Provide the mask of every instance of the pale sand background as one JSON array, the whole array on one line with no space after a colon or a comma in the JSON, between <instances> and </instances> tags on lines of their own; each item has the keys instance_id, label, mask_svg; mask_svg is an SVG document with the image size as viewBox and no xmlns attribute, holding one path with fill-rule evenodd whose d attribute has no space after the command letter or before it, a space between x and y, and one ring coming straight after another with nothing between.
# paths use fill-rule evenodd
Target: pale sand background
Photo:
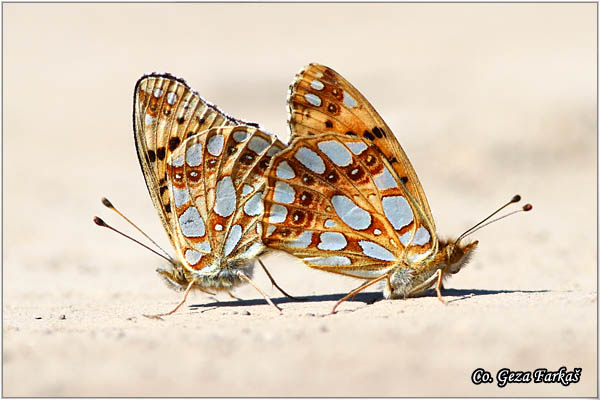
<instances>
[{"instance_id":1,"label":"pale sand background","mask_svg":"<svg viewBox=\"0 0 600 400\"><path fill-rule=\"evenodd\" d=\"M596 4L294 4L191 4L187 5L131 4L4 4L3 379L3 395L9 396L597 396L597 369ZM167 289L153 271L160 258L91 223L95 213L131 232L125 223L100 205L99 198L105 194L151 235L169 248L144 184L133 145L131 117L133 83L145 72L168 71L187 79L202 95L235 116L253 120L287 140L285 93L296 71L311 60L327 64L342 73L368 97L395 132L413 162L426 191L441 235L457 235L517 192L534 205L533 213L521 214L476 233L481 246L470 266L448 282L450 305L444 306L433 296L403 301L379 301L374 289L343 305L337 315L327 315L335 301L361 282L311 270L290 257L270 256L265 260L281 285L293 294L310 296L310 302L292 303L281 298L258 269L255 280L279 302L285 313L278 317L249 286L235 292L249 301L219 304L198 293L187 308L164 321L147 320L140 315L168 310L181 296ZM469 379L474 368L528 370L543 367L553 369L583 367L581 382L567 387L540 384L514 385L500 390L495 384L474 386Z\"/></svg>"}]
</instances>

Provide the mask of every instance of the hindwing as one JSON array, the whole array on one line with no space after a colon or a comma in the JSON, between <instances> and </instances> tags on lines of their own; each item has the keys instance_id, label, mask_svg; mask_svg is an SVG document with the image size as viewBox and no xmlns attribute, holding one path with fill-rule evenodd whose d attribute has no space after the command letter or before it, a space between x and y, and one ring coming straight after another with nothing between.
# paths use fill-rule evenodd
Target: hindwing
<instances>
[{"instance_id":1,"label":"hindwing","mask_svg":"<svg viewBox=\"0 0 600 400\"><path fill-rule=\"evenodd\" d=\"M269 247L285 251L301 258L311 267L362 278L374 278L401 264L408 267L436 254L438 244L434 233L426 222L426 216L387 159L373 142L360 137L331 133L298 137L283 151L275 156L267 175L268 184L264 197L265 204L263 242Z\"/></svg>"}]
</instances>

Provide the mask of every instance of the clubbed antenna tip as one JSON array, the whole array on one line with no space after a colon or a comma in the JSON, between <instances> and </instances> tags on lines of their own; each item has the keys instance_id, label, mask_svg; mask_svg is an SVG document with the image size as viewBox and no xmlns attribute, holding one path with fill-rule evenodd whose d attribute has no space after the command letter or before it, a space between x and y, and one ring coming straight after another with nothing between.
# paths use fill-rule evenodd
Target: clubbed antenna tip
<instances>
[{"instance_id":1,"label":"clubbed antenna tip","mask_svg":"<svg viewBox=\"0 0 600 400\"><path fill-rule=\"evenodd\" d=\"M523 211L529 211L533 209L533 208L532 204L528 204L530 203L527 204L523 206Z\"/></svg>"},{"instance_id":2,"label":"clubbed antenna tip","mask_svg":"<svg viewBox=\"0 0 600 400\"><path fill-rule=\"evenodd\" d=\"M94 223L100 226L107 227L108 227L106 223L100 218L96 216L93 219Z\"/></svg>"},{"instance_id":3,"label":"clubbed antenna tip","mask_svg":"<svg viewBox=\"0 0 600 400\"><path fill-rule=\"evenodd\" d=\"M511 203L515 203L520 201L521 200L521 196L517 194L518 195L516 195L512 198Z\"/></svg>"},{"instance_id":4,"label":"clubbed antenna tip","mask_svg":"<svg viewBox=\"0 0 600 400\"><path fill-rule=\"evenodd\" d=\"M108 208L114 208L114 207L110 201L106 198L104 196L101 200L102 204Z\"/></svg>"}]
</instances>

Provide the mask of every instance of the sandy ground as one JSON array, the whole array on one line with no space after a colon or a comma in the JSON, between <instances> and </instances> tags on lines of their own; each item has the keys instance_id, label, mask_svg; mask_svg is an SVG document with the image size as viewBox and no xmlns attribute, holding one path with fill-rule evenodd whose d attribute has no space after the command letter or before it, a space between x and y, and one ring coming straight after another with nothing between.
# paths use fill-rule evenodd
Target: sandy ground
<instances>
[{"instance_id":1,"label":"sandy ground","mask_svg":"<svg viewBox=\"0 0 600 400\"><path fill-rule=\"evenodd\" d=\"M3 390L3 396L597 396L597 245L596 4L191 4L187 5L141 4L3 4ZM131 233L132 229L98 202L104 194L165 247L170 247L146 191L134 148L130 116L133 84L144 72L167 71L183 77L205 97L237 117L259 121L263 127L287 139L285 96L295 72L310 61L327 64L342 73L369 98L396 134L413 163L424 186L441 235L458 235L517 192L534 205L533 212L512 217L475 234L481 245L471 264L446 283L447 307L430 294L413 300L385 301L375 288L342 305L338 314L328 315L333 303L361 282L308 269L288 255L270 254L264 260L282 287L308 300L297 304L277 294L260 270L255 271L256 280L284 310L276 315L250 286L235 291L244 301L195 294L182 311L162 321L145 319L142 314L169 310L181 297L165 287L153 271L161 259L92 223L95 214ZM472 384L471 373L482 367L494 377L501 368L524 371L561 368L583 368L579 382L564 387L559 384Z\"/></svg>"}]
</instances>

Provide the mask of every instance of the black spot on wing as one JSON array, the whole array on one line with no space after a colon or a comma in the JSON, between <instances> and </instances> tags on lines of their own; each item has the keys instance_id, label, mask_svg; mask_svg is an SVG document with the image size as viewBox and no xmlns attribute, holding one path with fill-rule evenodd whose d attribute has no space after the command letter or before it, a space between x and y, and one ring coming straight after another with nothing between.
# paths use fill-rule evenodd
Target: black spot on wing
<instances>
[{"instance_id":1,"label":"black spot on wing","mask_svg":"<svg viewBox=\"0 0 600 400\"><path fill-rule=\"evenodd\" d=\"M383 138L381 137L386 136L384 131L381 129L377 127L374 127L372 130L373 134L378 138Z\"/></svg>"},{"instance_id":2,"label":"black spot on wing","mask_svg":"<svg viewBox=\"0 0 600 400\"><path fill-rule=\"evenodd\" d=\"M364 137L372 141L375 139L375 138L372 133L367 130L365 130L365 132L363 134Z\"/></svg>"},{"instance_id":3,"label":"black spot on wing","mask_svg":"<svg viewBox=\"0 0 600 400\"><path fill-rule=\"evenodd\" d=\"M161 147L157 149L157 155L158 159L162 161L165 157L166 155L166 151L165 147Z\"/></svg>"},{"instance_id":4,"label":"black spot on wing","mask_svg":"<svg viewBox=\"0 0 600 400\"><path fill-rule=\"evenodd\" d=\"M177 147L181 141L179 137L172 137L169 141L169 145L168 143L169 149L170 151L174 151Z\"/></svg>"}]
</instances>

